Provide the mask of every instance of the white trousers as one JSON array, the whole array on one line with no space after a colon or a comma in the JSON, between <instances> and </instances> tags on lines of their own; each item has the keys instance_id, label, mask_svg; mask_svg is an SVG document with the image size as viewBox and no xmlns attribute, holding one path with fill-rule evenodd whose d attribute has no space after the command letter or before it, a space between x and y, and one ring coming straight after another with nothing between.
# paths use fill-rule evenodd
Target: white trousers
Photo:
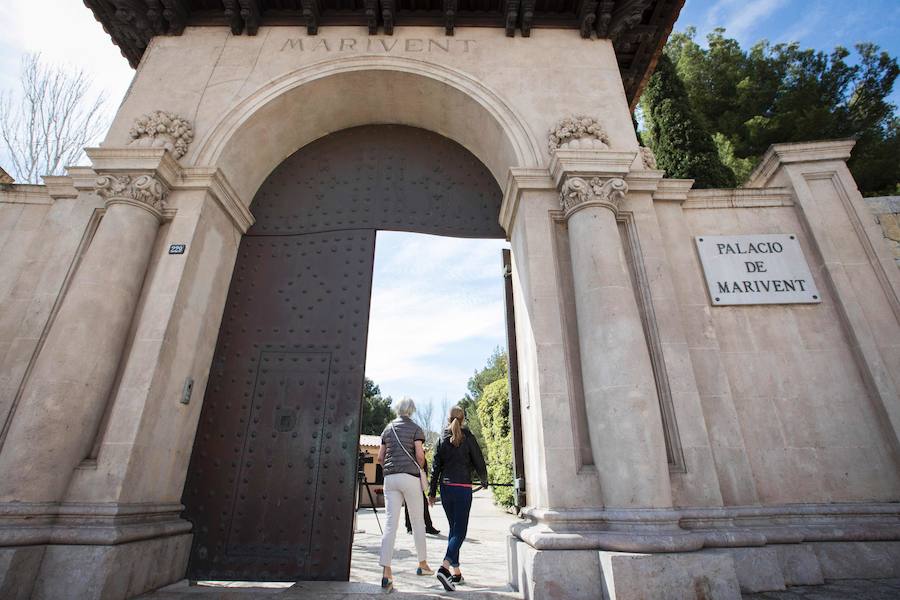
<instances>
[{"instance_id":1,"label":"white trousers","mask_svg":"<svg viewBox=\"0 0 900 600\"><path fill-rule=\"evenodd\" d=\"M386 508L386 523L381 545L380 562L381 567L390 567L397 533L405 502L408 508L418 560L420 562L427 560L424 515L424 500L419 477L400 473L385 476L383 488Z\"/></svg>"}]
</instances>

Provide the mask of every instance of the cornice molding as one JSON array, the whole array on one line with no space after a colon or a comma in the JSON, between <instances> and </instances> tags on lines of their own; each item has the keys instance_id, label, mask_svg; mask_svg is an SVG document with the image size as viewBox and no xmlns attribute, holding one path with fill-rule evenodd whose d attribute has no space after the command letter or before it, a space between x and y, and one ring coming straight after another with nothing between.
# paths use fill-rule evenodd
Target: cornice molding
<instances>
[{"instance_id":1,"label":"cornice molding","mask_svg":"<svg viewBox=\"0 0 900 600\"><path fill-rule=\"evenodd\" d=\"M153 174L169 187L174 187L180 176L181 168L171 153L161 147L97 147L86 148L85 152L92 162L91 168L98 174L108 173Z\"/></svg>"},{"instance_id":2,"label":"cornice molding","mask_svg":"<svg viewBox=\"0 0 900 600\"><path fill-rule=\"evenodd\" d=\"M556 191L557 186L547 169L513 167L508 170L507 181L501 205L499 218L500 224L509 237L517 212L521 196L524 191L531 190Z\"/></svg>"},{"instance_id":3,"label":"cornice molding","mask_svg":"<svg viewBox=\"0 0 900 600\"><path fill-rule=\"evenodd\" d=\"M553 153L549 167L550 172L556 187L560 186L565 177L580 177L584 178L601 177L623 177L628 175L638 152L627 152L608 150L590 149L566 149L562 148Z\"/></svg>"},{"instance_id":4,"label":"cornice molding","mask_svg":"<svg viewBox=\"0 0 900 600\"><path fill-rule=\"evenodd\" d=\"M660 170L633 170L624 178L628 186L630 192L649 192L654 193L660 186L664 180L665 172Z\"/></svg>"},{"instance_id":5,"label":"cornice molding","mask_svg":"<svg viewBox=\"0 0 900 600\"><path fill-rule=\"evenodd\" d=\"M53 199L48 193L47 186L36 184L9 184L0 188L0 203L9 204L53 204Z\"/></svg>"},{"instance_id":6,"label":"cornice molding","mask_svg":"<svg viewBox=\"0 0 900 600\"><path fill-rule=\"evenodd\" d=\"M687 199L695 180L691 179L662 179L653 194L653 202L661 201L678 202L684 203Z\"/></svg>"},{"instance_id":7,"label":"cornice molding","mask_svg":"<svg viewBox=\"0 0 900 600\"><path fill-rule=\"evenodd\" d=\"M78 192L71 177L67 176L44 176L43 179L48 194L54 200L66 198L77 198Z\"/></svg>"},{"instance_id":8,"label":"cornice molding","mask_svg":"<svg viewBox=\"0 0 900 600\"><path fill-rule=\"evenodd\" d=\"M192 167L182 170L182 177L173 189L180 190L202 189L210 193L238 230L243 234L255 223L255 219L248 207L244 205L239 196L220 169L208 167Z\"/></svg>"},{"instance_id":9,"label":"cornice molding","mask_svg":"<svg viewBox=\"0 0 900 600\"><path fill-rule=\"evenodd\" d=\"M839 160L844 161L850 158L852 150L856 143L854 139L828 140L808 142L773 144L765 153L760 163L752 172L744 188L758 188L767 186L781 166L787 164L808 163Z\"/></svg>"},{"instance_id":10,"label":"cornice molding","mask_svg":"<svg viewBox=\"0 0 900 600\"><path fill-rule=\"evenodd\" d=\"M256 220L221 170L211 167L181 167L169 151L161 147L133 147L89 148L85 150L93 163L92 167L74 167L67 169L77 190L93 190L98 176L154 176L171 192L203 190L210 194L240 232L245 233ZM170 216L171 212L163 210L163 215Z\"/></svg>"}]
</instances>

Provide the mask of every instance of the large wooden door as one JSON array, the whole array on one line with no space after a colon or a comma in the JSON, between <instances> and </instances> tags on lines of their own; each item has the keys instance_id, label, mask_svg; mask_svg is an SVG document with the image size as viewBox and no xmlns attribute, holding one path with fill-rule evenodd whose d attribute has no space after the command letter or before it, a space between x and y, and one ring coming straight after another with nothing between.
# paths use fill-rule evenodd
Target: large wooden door
<instances>
[{"instance_id":1,"label":"large wooden door","mask_svg":"<svg viewBox=\"0 0 900 600\"><path fill-rule=\"evenodd\" d=\"M250 207L257 221L241 241L211 370L183 497L185 515L194 525L194 539L188 575L191 579L264 580L347 579L349 574L361 403L376 230L383 229L482 238L504 237L498 222L500 190L487 169L461 146L436 134L402 126L365 126L324 137L287 158L264 183Z\"/></svg>"}]
</instances>

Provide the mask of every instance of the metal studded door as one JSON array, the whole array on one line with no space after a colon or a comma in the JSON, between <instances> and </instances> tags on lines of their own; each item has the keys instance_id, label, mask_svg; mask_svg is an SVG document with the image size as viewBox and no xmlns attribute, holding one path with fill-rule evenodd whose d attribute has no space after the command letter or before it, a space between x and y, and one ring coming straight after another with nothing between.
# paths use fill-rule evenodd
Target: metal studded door
<instances>
[{"instance_id":1,"label":"metal studded door","mask_svg":"<svg viewBox=\"0 0 900 600\"><path fill-rule=\"evenodd\" d=\"M257 221L241 242L211 370L184 491L185 517L194 524L194 540L188 573L191 579L244 580L346 580L349 574L360 415L376 230L389 229L465 237L504 237L498 222L500 190L487 169L462 147L436 134L402 126L365 126L329 135L290 156L267 178L250 207Z\"/></svg>"}]
</instances>

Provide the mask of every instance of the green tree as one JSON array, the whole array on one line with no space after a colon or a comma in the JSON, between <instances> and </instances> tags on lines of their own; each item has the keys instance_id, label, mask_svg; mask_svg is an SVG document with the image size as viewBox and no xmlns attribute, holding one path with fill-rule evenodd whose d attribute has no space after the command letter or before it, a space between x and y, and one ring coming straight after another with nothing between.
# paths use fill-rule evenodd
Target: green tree
<instances>
[{"instance_id":1,"label":"green tree","mask_svg":"<svg viewBox=\"0 0 900 600\"><path fill-rule=\"evenodd\" d=\"M380 435L391 420L397 417L391 406L392 400L390 396L382 397L380 389L370 378L366 377L364 381L361 434Z\"/></svg>"},{"instance_id":2,"label":"green tree","mask_svg":"<svg viewBox=\"0 0 900 600\"><path fill-rule=\"evenodd\" d=\"M656 156L657 166L672 178L695 178L695 187L702 188L735 186L734 173L724 165L719 157L719 152L709 132L692 106L684 85L678 75L674 65L667 55L663 53L640 101L648 131L648 141Z\"/></svg>"},{"instance_id":3,"label":"green tree","mask_svg":"<svg viewBox=\"0 0 900 600\"><path fill-rule=\"evenodd\" d=\"M482 423L477 408L478 402L487 386L500 379L506 379L508 375L508 357L506 351L497 346L482 369L476 371L467 383L468 393L460 400L459 405L465 409L468 428L479 439L483 439Z\"/></svg>"},{"instance_id":4,"label":"green tree","mask_svg":"<svg viewBox=\"0 0 900 600\"><path fill-rule=\"evenodd\" d=\"M472 400L477 403L486 387L499 379L507 377L508 371L508 357L506 351L499 346L494 349L492 354L488 359L486 366L475 372L473 376L467 382L468 393L465 398Z\"/></svg>"},{"instance_id":5,"label":"green tree","mask_svg":"<svg viewBox=\"0 0 900 600\"><path fill-rule=\"evenodd\" d=\"M508 395L509 393L508 380L504 377L489 384L482 389L477 410L481 421L485 448L484 452L487 465L489 481L493 483L509 483L513 481L513 457ZM496 504L508 507L514 505L514 492L512 487L491 487Z\"/></svg>"},{"instance_id":6,"label":"green tree","mask_svg":"<svg viewBox=\"0 0 900 600\"><path fill-rule=\"evenodd\" d=\"M800 48L797 43L773 44L763 40L744 51L736 40L726 37L724 29L717 29L708 35L705 49L695 42L695 29L690 29L671 36L666 49L686 90L690 105L706 129L713 134L722 162L733 172L738 183L742 183L771 144L826 139L856 138L857 144L848 165L863 193L873 195L896 192L900 180L899 137L900 128L895 107L888 100L900 71L897 60L871 43L855 45L856 59L851 61L851 52L840 46L828 52Z\"/></svg>"}]
</instances>

